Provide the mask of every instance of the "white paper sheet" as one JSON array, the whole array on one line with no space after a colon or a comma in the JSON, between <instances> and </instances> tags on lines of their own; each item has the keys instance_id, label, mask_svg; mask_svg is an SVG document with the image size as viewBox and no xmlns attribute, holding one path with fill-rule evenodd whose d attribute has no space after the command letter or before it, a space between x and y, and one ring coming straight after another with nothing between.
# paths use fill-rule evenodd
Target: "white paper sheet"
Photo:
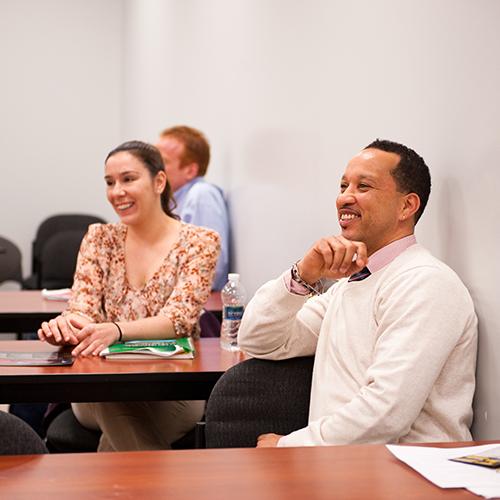
<instances>
[{"instance_id":1,"label":"white paper sheet","mask_svg":"<svg viewBox=\"0 0 500 500\"><path fill-rule=\"evenodd\" d=\"M43 298L47 300L64 301L68 301L71 296L71 288L64 288L62 289L43 289L41 292Z\"/></svg>"},{"instance_id":2,"label":"white paper sheet","mask_svg":"<svg viewBox=\"0 0 500 500\"><path fill-rule=\"evenodd\" d=\"M465 488L478 495L488 498L495 498L500 497L500 474L494 469L469 464L454 462L448 459L483 452L490 449L498 448L499 444L477 446L457 448L445 448L387 445L388 450L399 459L414 469L434 484L442 488Z\"/></svg>"}]
</instances>

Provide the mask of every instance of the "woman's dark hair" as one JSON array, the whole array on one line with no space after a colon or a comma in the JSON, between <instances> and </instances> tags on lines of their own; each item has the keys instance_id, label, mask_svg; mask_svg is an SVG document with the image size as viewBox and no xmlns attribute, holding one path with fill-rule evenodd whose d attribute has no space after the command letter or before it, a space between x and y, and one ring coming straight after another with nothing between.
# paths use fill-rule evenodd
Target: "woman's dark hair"
<instances>
[{"instance_id":1,"label":"woman's dark hair","mask_svg":"<svg viewBox=\"0 0 500 500\"><path fill-rule=\"evenodd\" d=\"M105 162L106 163L110 157L120 152L128 152L142 163L147 168L153 180L160 171L165 172L162 156L156 147L150 144L140 141L135 140L126 142L118 146L108 153ZM163 211L169 216L178 220L179 216L172 212L176 205L172 193L171 186L167 179L165 187L161 195L161 203Z\"/></svg>"}]
</instances>

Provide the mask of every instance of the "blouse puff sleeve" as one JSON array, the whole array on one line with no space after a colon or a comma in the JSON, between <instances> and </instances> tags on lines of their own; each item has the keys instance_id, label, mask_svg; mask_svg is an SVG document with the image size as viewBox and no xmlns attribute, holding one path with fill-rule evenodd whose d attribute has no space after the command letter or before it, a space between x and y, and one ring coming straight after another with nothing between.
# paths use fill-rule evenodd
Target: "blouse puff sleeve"
<instances>
[{"instance_id":1,"label":"blouse puff sleeve","mask_svg":"<svg viewBox=\"0 0 500 500\"><path fill-rule=\"evenodd\" d=\"M200 313L209 296L220 250L220 236L214 231L200 227L191 226L192 230L184 248L180 251L177 283L165 305L159 313L167 317L172 321L175 333L177 337L189 336L196 330Z\"/></svg>"},{"instance_id":2,"label":"blouse puff sleeve","mask_svg":"<svg viewBox=\"0 0 500 500\"><path fill-rule=\"evenodd\" d=\"M68 304L68 308L62 315L67 315L72 313L77 314L97 323L105 320L102 304L103 294L103 281L104 271L102 265L102 256L105 248L110 246L105 244L108 239L106 236L105 225L101 224L91 224L83 239L79 251L72 289L71 299Z\"/></svg>"}]
</instances>

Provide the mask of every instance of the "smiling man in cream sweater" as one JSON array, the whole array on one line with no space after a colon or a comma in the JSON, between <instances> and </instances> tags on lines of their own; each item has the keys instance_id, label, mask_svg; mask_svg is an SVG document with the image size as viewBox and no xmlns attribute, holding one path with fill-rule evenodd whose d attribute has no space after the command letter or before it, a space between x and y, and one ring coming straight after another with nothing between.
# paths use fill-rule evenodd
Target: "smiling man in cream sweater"
<instances>
[{"instance_id":1,"label":"smiling man in cream sweater","mask_svg":"<svg viewBox=\"0 0 500 500\"><path fill-rule=\"evenodd\" d=\"M274 360L315 354L308 426L285 436L270 433L259 436L257 446L296 446L365 443L389 443L470 440L477 346L477 320L470 295L458 276L447 266L418 244L414 235L414 227L423 212L430 193L430 174L424 160L410 148L390 141L376 140L350 160L341 181L337 207L341 234L320 239L293 267L260 288L247 307L239 333L239 345L253 357ZM339 280L323 294L320 281L325 278Z\"/></svg>"}]
</instances>

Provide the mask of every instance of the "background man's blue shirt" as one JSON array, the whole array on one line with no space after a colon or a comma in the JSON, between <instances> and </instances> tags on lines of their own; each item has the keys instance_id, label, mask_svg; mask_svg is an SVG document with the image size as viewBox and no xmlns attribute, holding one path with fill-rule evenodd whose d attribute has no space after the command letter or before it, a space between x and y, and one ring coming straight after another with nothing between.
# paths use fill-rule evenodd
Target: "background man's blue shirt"
<instances>
[{"instance_id":1,"label":"background man's blue shirt","mask_svg":"<svg viewBox=\"0 0 500 500\"><path fill-rule=\"evenodd\" d=\"M204 177L197 177L177 190L174 195L177 206L174 212L185 222L215 230L221 236L221 253L218 261L214 280L212 290L221 290L226 282L229 269L229 219L227 207L222 190L218 187L205 181Z\"/></svg>"}]
</instances>

